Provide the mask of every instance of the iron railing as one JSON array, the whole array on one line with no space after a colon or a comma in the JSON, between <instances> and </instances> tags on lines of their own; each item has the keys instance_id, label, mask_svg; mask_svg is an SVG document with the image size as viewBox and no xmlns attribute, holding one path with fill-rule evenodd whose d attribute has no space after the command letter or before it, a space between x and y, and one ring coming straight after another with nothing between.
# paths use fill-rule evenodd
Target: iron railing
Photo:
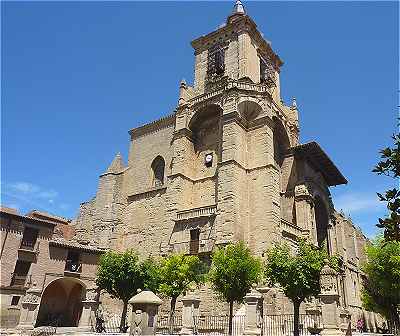
<instances>
[{"instance_id":1,"label":"iron railing","mask_svg":"<svg viewBox=\"0 0 400 336\"><path fill-rule=\"evenodd\" d=\"M170 320L169 316L158 316L157 321L157 333L166 334L166 335L175 334L173 335L178 334L182 327L182 316L173 316L171 326L170 324Z\"/></svg>"},{"instance_id":2,"label":"iron railing","mask_svg":"<svg viewBox=\"0 0 400 336\"><path fill-rule=\"evenodd\" d=\"M229 316L225 315L218 316L194 316L194 333L201 335L227 335L229 330ZM242 335L244 330L245 324L245 316L234 316L232 322L232 335Z\"/></svg>"},{"instance_id":3,"label":"iron railing","mask_svg":"<svg viewBox=\"0 0 400 336\"><path fill-rule=\"evenodd\" d=\"M283 314L281 315L268 315L264 316L263 320L262 329L264 335L289 336L293 335L294 331L294 314ZM322 328L321 315L316 315L300 314L299 319L299 331L301 336L308 336L318 334Z\"/></svg>"},{"instance_id":4,"label":"iron railing","mask_svg":"<svg viewBox=\"0 0 400 336\"><path fill-rule=\"evenodd\" d=\"M109 334L114 334L121 333L120 328L119 330L121 317L120 315L112 315L101 319L93 317L90 321L91 325L91 330L92 332ZM127 323L125 326L128 331L130 326ZM126 324L128 320L127 316L127 320L125 322Z\"/></svg>"}]
</instances>

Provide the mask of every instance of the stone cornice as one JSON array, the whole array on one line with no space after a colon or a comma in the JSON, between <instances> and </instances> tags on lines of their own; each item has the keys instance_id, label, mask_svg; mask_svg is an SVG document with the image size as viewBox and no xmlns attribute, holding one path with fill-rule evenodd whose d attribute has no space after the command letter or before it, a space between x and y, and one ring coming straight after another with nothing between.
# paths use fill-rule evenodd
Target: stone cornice
<instances>
[{"instance_id":1,"label":"stone cornice","mask_svg":"<svg viewBox=\"0 0 400 336\"><path fill-rule=\"evenodd\" d=\"M163 195L166 191L167 187L166 186L162 186L164 187L155 188L142 192L130 195L126 198L128 198L128 203L131 203L138 200L143 198L152 197L159 193Z\"/></svg>"},{"instance_id":2,"label":"stone cornice","mask_svg":"<svg viewBox=\"0 0 400 336\"><path fill-rule=\"evenodd\" d=\"M129 132L130 136L131 136L131 140L138 138L149 133L151 133L174 125L176 113L174 113L149 123L136 128L131 129Z\"/></svg>"},{"instance_id":3,"label":"stone cornice","mask_svg":"<svg viewBox=\"0 0 400 336\"><path fill-rule=\"evenodd\" d=\"M343 184L347 184L347 180L327 155L316 142L312 142L304 144L289 148L294 154L297 157L303 158L309 162L310 162L313 167L322 174L328 186L333 186Z\"/></svg>"},{"instance_id":4,"label":"stone cornice","mask_svg":"<svg viewBox=\"0 0 400 336\"><path fill-rule=\"evenodd\" d=\"M100 175L99 177L103 177L109 175L117 176L122 174L130 168L131 167L126 167L121 170L117 172L107 172Z\"/></svg>"},{"instance_id":5,"label":"stone cornice","mask_svg":"<svg viewBox=\"0 0 400 336\"><path fill-rule=\"evenodd\" d=\"M197 183L208 180L212 180L216 178L216 175L204 177L203 178L195 179L191 178L187 176L182 173L178 172L180 173L171 174L167 177L172 179L176 177L182 177L182 178L187 180L193 183Z\"/></svg>"},{"instance_id":6,"label":"stone cornice","mask_svg":"<svg viewBox=\"0 0 400 336\"><path fill-rule=\"evenodd\" d=\"M234 159L230 159L218 163L218 167L224 166L229 164L233 164L240 168L248 173L254 171L262 169L271 168L275 168L273 169L278 170L276 166L273 164L267 164L255 167L250 168L246 168L241 164L235 160Z\"/></svg>"},{"instance_id":7,"label":"stone cornice","mask_svg":"<svg viewBox=\"0 0 400 336\"><path fill-rule=\"evenodd\" d=\"M182 128L182 129L175 131L173 135L173 140L179 139L185 137L191 141L192 143L193 141L193 134L191 130L187 128Z\"/></svg>"}]
</instances>

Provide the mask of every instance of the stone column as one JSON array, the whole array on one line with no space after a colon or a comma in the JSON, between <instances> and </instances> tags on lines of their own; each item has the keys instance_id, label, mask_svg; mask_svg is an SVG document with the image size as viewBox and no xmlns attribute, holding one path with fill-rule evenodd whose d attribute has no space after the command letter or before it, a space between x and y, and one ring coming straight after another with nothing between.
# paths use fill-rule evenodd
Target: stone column
<instances>
[{"instance_id":1,"label":"stone column","mask_svg":"<svg viewBox=\"0 0 400 336\"><path fill-rule=\"evenodd\" d=\"M137 336L144 335L155 335L156 330L157 326L157 321L158 309L163 301L159 298L151 291L142 291L138 290L138 294L134 296L129 300L129 304L131 304L132 308L131 325L129 334Z\"/></svg>"},{"instance_id":2,"label":"stone column","mask_svg":"<svg viewBox=\"0 0 400 336\"><path fill-rule=\"evenodd\" d=\"M325 265L322 269L320 273L320 282L321 292L319 296L321 301L322 311L322 321L323 329L320 334L322 336L333 336L344 335L340 330L339 315L338 307L339 301L339 297L337 285L337 272L328 265L328 260L325 260Z\"/></svg>"},{"instance_id":3,"label":"stone column","mask_svg":"<svg viewBox=\"0 0 400 336\"><path fill-rule=\"evenodd\" d=\"M243 335L261 335L262 325L263 321L262 320L262 298L263 300L262 294L254 288L244 297L246 312L245 321L245 325Z\"/></svg>"},{"instance_id":4,"label":"stone column","mask_svg":"<svg viewBox=\"0 0 400 336\"><path fill-rule=\"evenodd\" d=\"M95 326L96 322L95 311L97 310L99 303L98 299L99 297L99 293L97 288L91 288L86 291L86 298L82 301L83 307L81 317L79 323L79 330L86 331L91 331Z\"/></svg>"},{"instance_id":5,"label":"stone column","mask_svg":"<svg viewBox=\"0 0 400 336\"><path fill-rule=\"evenodd\" d=\"M35 282L32 287L28 289L22 301L22 307L19 324L17 328L20 329L27 329L27 330L35 328L36 320L40 304L41 296L41 290L37 288Z\"/></svg>"},{"instance_id":6,"label":"stone column","mask_svg":"<svg viewBox=\"0 0 400 336\"><path fill-rule=\"evenodd\" d=\"M200 298L192 295L188 295L184 297L181 300L183 304L182 317L182 328L180 332L180 334L185 335L192 335L194 332L195 327L194 320L195 317L199 316L199 310Z\"/></svg>"}]
</instances>

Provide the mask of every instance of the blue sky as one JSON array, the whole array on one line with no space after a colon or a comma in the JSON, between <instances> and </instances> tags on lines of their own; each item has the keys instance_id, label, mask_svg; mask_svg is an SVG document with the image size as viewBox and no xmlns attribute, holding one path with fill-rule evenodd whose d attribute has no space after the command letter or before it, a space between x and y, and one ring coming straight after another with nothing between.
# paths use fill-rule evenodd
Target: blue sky
<instances>
[{"instance_id":1,"label":"blue sky","mask_svg":"<svg viewBox=\"0 0 400 336\"><path fill-rule=\"evenodd\" d=\"M76 216L79 204L95 196L99 175L107 168L116 153L121 151L126 163L129 141L127 130L172 112L177 103L178 83L183 77L190 83L193 79L193 53L189 41L209 32L221 24L231 10L233 1L222 2L2 2L2 35L1 196L3 204L16 207L23 213L31 209L40 209L68 217ZM374 234L377 218L385 213L385 207L379 204L375 193L395 184L391 179L374 175L371 170L378 159L378 150L390 143L390 135L394 132L398 101L398 26L399 6L397 2L244 2L248 12L285 63L281 73L281 90L283 99L288 103L294 95L299 105L302 143L316 139L350 181L348 185L331 188L337 209L343 209L370 236Z\"/></svg>"}]
</instances>

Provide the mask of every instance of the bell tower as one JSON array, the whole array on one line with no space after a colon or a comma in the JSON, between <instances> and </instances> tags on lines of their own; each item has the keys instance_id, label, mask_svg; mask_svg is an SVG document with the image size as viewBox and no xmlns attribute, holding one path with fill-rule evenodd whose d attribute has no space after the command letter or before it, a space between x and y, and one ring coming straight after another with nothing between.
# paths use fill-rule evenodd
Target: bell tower
<instances>
[{"instance_id":1,"label":"bell tower","mask_svg":"<svg viewBox=\"0 0 400 336\"><path fill-rule=\"evenodd\" d=\"M266 41L258 30L254 21L247 15L244 7L240 0L236 0L232 13L227 17L225 24L220 27L215 31L200 37L192 41L195 55L195 73L194 90L199 94L212 90L220 79L224 77L235 80L247 81L256 84L263 83L269 87L274 88L277 99L279 96L279 74L281 65L283 64L279 57L272 49L269 43Z\"/></svg>"},{"instance_id":2,"label":"bell tower","mask_svg":"<svg viewBox=\"0 0 400 336\"><path fill-rule=\"evenodd\" d=\"M212 237L216 245L239 240L246 241L255 252L261 254L272 240L278 239L281 214L280 199L280 184L282 164L278 157L278 148L288 149L290 138L294 144L297 140L297 110L283 105L280 98L279 71L283 63L259 31L256 24L247 14L241 1L237 0L225 23L216 30L191 42L195 57L193 86L181 81L179 101L176 109L175 126L172 143L173 156L169 178L170 186L167 198L175 201L169 205L169 217L174 221L181 213L192 214L191 225L202 233L207 231L206 237ZM282 146L275 146L278 125L282 125ZM174 232L179 232L180 221L175 220ZM209 214L200 216L198 209ZM255 237L266 237L262 241ZM294 136L289 135L292 127Z\"/></svg>"}]
</instances>

